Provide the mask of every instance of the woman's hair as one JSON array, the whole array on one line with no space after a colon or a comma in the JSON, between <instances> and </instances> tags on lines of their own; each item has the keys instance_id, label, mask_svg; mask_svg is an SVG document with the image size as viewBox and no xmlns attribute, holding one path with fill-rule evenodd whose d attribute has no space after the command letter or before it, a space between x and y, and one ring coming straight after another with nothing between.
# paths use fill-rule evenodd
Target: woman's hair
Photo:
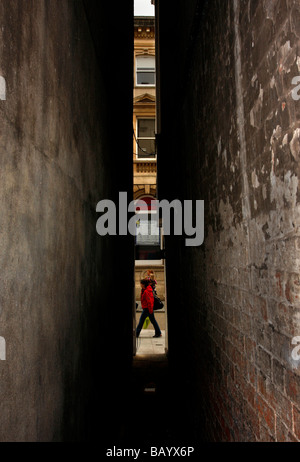
<instances>
[{"instance_id":1,"label":"woman's hair","mask_svg":"<svg viewBox=\"0 0 300 462\"><path fill-rule=\"evenodd\" d=\"M148 286L150 282L149 279L141 279L140 283L146 287Z\"/></svg>"},{"instance_id":2,"label":"woman's hair","mask_svg":"<svg viewBox=\"0 0 300 462\"><path fill-rule=\"evenodd\" d=\"M147 272L151 280L154 280L154 274L153 270L147 270Z\"/></svg>"}]
</instances>

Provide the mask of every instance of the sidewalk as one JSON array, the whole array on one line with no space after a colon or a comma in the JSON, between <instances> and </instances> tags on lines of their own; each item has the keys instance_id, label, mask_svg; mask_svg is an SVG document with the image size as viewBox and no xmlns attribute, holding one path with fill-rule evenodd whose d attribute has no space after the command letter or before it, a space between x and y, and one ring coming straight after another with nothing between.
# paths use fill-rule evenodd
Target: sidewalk
<instances>
[{"instance_id":1,"label":"sidewalk","mask_svg":"<svg viewBox=\"0 0 300 462\"><path fill-rule=\"evenodd\" d=\"M139 337L137 340L137 350L136 355L160 355L165 354L165 331L162 330L162 336L158 338L153 338L155 331L150 329L142 329Z\"/></svg>"}]
</instances>

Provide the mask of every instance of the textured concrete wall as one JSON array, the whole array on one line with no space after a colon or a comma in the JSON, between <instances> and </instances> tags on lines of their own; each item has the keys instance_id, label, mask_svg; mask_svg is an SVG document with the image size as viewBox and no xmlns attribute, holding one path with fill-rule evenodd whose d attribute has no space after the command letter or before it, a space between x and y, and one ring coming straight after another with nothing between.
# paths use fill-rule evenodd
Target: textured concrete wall
<instances>
[{"instance_id":1,"label":"textured concrete wall","mask_svg":"<svg viewBox=\"0 0 300 462\"><path fill-rule=\"evenodd\" d=\"M125 154L132 143L127 124L118 124L119 136L117 153L111 139L109 94L115 80L110 88L107 72L110 63L109 54L115 50L102 36L112 25L112 12L102 6L100 11L95 11L91 2L86 2L89 14L98 14L99 44L92 38L83 2L70 0L12 0L0 4L0 73L6 83L6 99L0 102L0 208L0 255L1 265L0 288L0 335L6 339L6 361L0 361L0 441L41 441L89 439L99 429L92 424L106 422L105 405L116 398L109 394L114 377L103 369L99 374L99 364L105 367L116 351L121 351L115 366L122 371L123 363L131 352L131 309L133 286L133 268L130 264L131 248L109 238L100 238L96 232L96 203L103 198L114 198L119 188L131 191L130 176L130 155L127 162ZM118 113L118 120L130 120L131 112L131 7L115 12L113 20L120 34L125 36L126 47L119 53L120 60L128 60L123 83L128 90ZM125 286L123 310L119 317L119 325L113 328L114 312L111 299L117 262L123 258L128 261L126 274L123 280ZM123 185L119 184L120 174L115 165L123 172ZM110 345L112 332L117 333L114 345Z\"/></svg>"},{"instance_id":2,"label":"textured concrete wall","mask_svg":"<svg viewBox=\"0 0 300 462\"><path fill-rule=\"evenodd\" d=\"M181 2L175 15L167 20L168 13L159 2L161 31L161 152L158 188L161 197L205 199L205 242L201 248L187 249L182 241L169 238L167 246L167 273L169 340L169 350L180 375L185 371L187 384L193 396L192 404L197 410L191 416L199 432L204 429L203 439L219 441L300 441L299 420L300 365L293 353L293 338L300 335L299 272L299 166L300 102L293 98L292 79L300 74L300 59L299 2L291 0L261 1L216 0L208 2L191 2L191 17L185 18L185 3ZM181 67L177 78L169 79L169 72L173 62ZM170 35L174 41L172 49L167 45ZM179 53L172 53L180 42Z\"/></svg>"}]
</instances>

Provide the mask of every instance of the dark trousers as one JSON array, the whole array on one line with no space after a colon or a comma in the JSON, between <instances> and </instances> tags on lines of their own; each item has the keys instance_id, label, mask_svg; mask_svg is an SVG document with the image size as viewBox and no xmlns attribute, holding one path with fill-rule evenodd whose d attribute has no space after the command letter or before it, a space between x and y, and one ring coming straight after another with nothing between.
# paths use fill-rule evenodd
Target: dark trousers
<instances>
[{"instance_id":1,"label":"dark trousers","mask_svg":"<svg viewBox=\"0 0 300 462\"><path fill-rule=\"evenodd\" d=\"M155 318L154 313L150 314L148 309L143 309L138 325L136 329L136 336L138 339L141 330L143 326L144 322L147 317L149 317L150 321L152 324L155 330L155 335L161 335L161 331L157 322Z\"/></svg>"}]
</instances>

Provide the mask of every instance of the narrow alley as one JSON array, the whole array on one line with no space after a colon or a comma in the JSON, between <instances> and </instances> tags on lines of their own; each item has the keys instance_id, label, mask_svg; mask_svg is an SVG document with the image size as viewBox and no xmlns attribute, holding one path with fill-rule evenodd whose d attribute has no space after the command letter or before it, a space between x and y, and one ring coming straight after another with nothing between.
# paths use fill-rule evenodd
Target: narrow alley
<instances>
[{"instance_id":1,"label":"narrow alley","mask_svg":"<svg viewBox=\"0 0 300 462\"><path fill-rule=\"evenodd\" d=\"M134 15L134 1L118 2L99 0L9 0L0 2L0 262L0 442L96 442L103 453L131 447L147 452L151 446L184 448L213 443L276 443L300 441L300 199L299 191L300 129L300 0L176 0L149 0L154 16ZM174 224L169 230L160 214L168 202ZM147 309L150 325L139 336L138 321ZM153 317L156 295L163 303Z\"/></svg>"}]
</instances>

